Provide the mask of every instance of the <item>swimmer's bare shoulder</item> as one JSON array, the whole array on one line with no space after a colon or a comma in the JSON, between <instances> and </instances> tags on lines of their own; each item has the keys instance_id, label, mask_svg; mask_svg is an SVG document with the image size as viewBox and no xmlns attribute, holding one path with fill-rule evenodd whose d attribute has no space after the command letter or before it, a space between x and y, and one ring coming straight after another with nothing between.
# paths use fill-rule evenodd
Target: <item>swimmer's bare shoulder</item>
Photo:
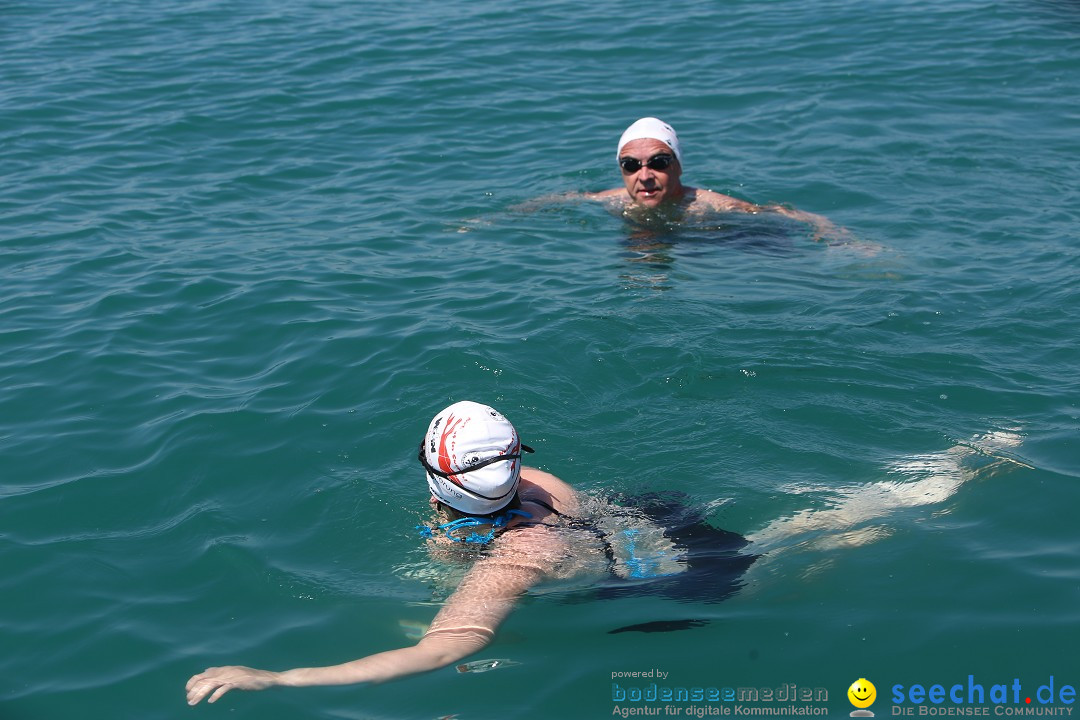
<instances>
[{"instance_id":1,"label":"swimmer's bare shoulder","mask_svg":"<svg viewBox=\"0 0 1080 720\"><path fill-rule=\"evenodd\" d=\"M553 474L536 468L526 466L522 468L521 481L521 492L524 497L539 497L547 502L564 514L574 514L580 510L580 504L576 493L570 485Z\"/></svg>"},{"instance_id":2,"label":"swimmer's bare shoulder","mask_svg":"<svg viewBox=\"0 0 1080 720\"><path fill-rule=\"evenodd\" d=\"M724 212L743 212L754 213L760 211L762 207L724 194L709 190L690 187L685 187L686 194L685 198L690 211L703 211L710 210Z\"/></svg>"},{"instance_id":3,"label":"swimmer's bare shoulder","mask_svg":"<svg viewBox=\"0 0 1080 720\"><path fill-rule=\"evenodd\" d=\"M687 186L683 186L683 192L680 203L685 209L694 212L716 211L729 212L733 211L744 212L756 212L762 209L758 206L717 192ZM608 190L581 194L584 199L606 202L621 203L625 205L631 204L631 199L624 188L613 188Z\"/></svg>"},{"instance_id":4,"label":"swimmer's bare shoulder","mask_svg":"<svg viewBox=\"0 0 1080 720\"><path fill-rule=\"evenodd\" d=\"M543 579L552 575L554 569L571 551L567 537L547 524L528 521L541 519L550 512L529 499L539 500L555 508L561 513L571 513L578 509L576 494L568 484L550 473L531 467L522 467L519 491L522 496L522 508L534 516L526 520L515 518L508 530L497 537L485 554L473 565L432 623L425 637L429 639L440 637L447 641L487 642L520 596Z\"/></svg>"},{"instance_id":5,"label":"swimmer's bare shoulder","mask_svg":"<svg viewBox=\"0 0 1080 720\"><path fill-rule=\"evenodd\" d=\"M629 200L625 189L621 187L597 192L589 192L581 193L580 196L589 200L598 200L602 201L622 199L623 200Z\"/></svg>"}]
</instances>

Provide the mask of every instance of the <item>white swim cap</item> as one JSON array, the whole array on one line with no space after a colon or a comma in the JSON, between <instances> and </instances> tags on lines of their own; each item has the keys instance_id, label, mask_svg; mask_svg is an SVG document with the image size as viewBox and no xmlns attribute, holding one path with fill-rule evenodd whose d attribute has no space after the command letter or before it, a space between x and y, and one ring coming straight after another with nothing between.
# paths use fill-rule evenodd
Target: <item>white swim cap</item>
<instances>
[{"instance_id":1,"label":"white swim cap","mask_svg":"<svg viewBox=\"0 0 1080 720\"><path fill-rule=\"evenodd\" d=\"M673 128L665 122L653 117L646 117L638 120L628 127L619 140L617 151L617 159L625 145L634 140L643 139L654 139L663 142L670 148L681 165L682 161L678 138Z\"/></svg>"},{"instance_id":2,"label":"white swim cap","mask_svg":"<svg viewBox=\"0 0 1080 720\"><path fill-rule=\"evenodd\" d=\"M514 427L505 417L491 407L470 401L461 401L446 408L433 418L419 450L419 460L425 467L429 489L436 499L456 510L471 515L486 515L504 509L514 498L520 479L522 450L533 452L530 448L522 446Z\"/></svg>"}]
</instances>

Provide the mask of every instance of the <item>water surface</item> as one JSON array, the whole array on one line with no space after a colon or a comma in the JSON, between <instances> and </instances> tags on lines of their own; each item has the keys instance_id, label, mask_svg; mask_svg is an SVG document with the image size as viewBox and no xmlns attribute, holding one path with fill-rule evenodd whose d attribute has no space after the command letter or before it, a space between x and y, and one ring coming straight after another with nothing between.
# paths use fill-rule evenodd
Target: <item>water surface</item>
<instances>
[{"instance_id":1,"label":"water surface","mask_svg":"<svg viewBox=\"0 0 1080 720\"><path fill-rule=\"evenodd\" d=\"M945 684L972 674L991 682L1076 683L1077 559L1078 289L1080 6L1073 2L675 3L430 3L106 3L9 3L0 9L0 254L1 662L0 717L16 720L74 717L172 718L192 713L261 718L610 717L612 672L662 667L678 685L827 687L833 716L846 715L850 682ZM719 604L685 603L654 595L581 603L542 591L523 603L485 656L521 663L481 675L441 671L379 687L294 690L228 696L212 708L183 707L185 679L208 665L239 663L274 669L339 662L407 642L403 628L428 623L436 611L432 586L401 570L422 553L412 529L426 501L414 446L435 411L461 398L497 405L538 451L532 460L590 494L680 491L702 506L713 525L749 536L819 511L843 521L776 543L739 593ZM758 203L782 203L827 216L852 234L849 242L813 242L806 227L763 215L643 231L592 203L520 205L551 194L615 187L614 141L640 115L662 116L680 132L688 182ZM856 514L850 498L881 497L933 479L930 503L886 503ZM651 621L683 622L687 630L652 633L609 631ZM956 474L940 470L954 446L967 447Z\"/></svg>"}]
</instances>

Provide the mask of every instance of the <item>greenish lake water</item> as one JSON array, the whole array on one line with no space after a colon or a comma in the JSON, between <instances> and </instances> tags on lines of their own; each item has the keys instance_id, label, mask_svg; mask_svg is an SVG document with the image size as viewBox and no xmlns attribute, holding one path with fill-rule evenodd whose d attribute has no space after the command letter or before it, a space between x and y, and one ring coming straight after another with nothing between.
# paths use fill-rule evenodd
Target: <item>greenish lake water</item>
<instances>
[{"instance_id":1,"label":"greenish lake water","mask_svg":"<svg viewBox=\"0 0 1080 720\"><path fill-rule=\"evenodd\" d=\"M0 3L0 719L133 718L612 718L614 673L662 669L671 687L826 688L828 716L848 716L847 686L860 677L877 684L876 716L893 713L892 686L967 683L1078 686L1080 432L1080 4L1071 0L715 3L429 2L70 2ZM445 670L378 686L231 693L214 706L186 707L183 683L208 665L243 664L273 669L336 663L407 643L407 629L431 622L441 595L409 569L424 560L414 529L427 497L414 449L434 412L461 398L496 405L538 451L529 460L593 496L676 490L707 511L710 524L755 538L763 552L734 596L710 605L645 595L581 603L583 588L537 588L479 658L517 662L484 674ZM642 229L596 204L534 199L619 185L614 144L625 126L645 114L665 118L681 135L686 182L759 203L781 203L827 216L850 235L815 243L806 227L772 215L730 216ZM680 631L610 633L621 626L658 621L708 621Z\"/></svg>"}]
</instances>

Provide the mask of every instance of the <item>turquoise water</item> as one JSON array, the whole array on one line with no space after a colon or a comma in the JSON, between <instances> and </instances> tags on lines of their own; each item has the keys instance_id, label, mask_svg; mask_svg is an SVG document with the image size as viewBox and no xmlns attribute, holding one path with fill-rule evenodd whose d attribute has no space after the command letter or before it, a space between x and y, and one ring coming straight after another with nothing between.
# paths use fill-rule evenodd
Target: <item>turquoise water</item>
<instances>
[{"instance_id":1,"label":"turquoise water","mask_svg":"<svg viewBox=\"0 0 1080 720\"><path fill-rule=\"evenodd\" d=\"M1078 215L1080 204L1080 7L1076 2L856 2L488 3L137 2L8 2L0 8L0 459L0 719L221 717L263 718L611 717L611 673L662 668L675 686L827 687L831 716L847 716L846 687L861 676L878 684L877 716L888 715L890 686L963 681L1076 684L1080 580L1074 512L1080 501ZM430 585L403 569L423 560L413 529L426 499L414 449L432 414L459 398L497 405L538 451L531 460L592 495L676 489L707 508L713 525L749 535L811 517L830 521L774 541L737 596L710 606L651 597L581 603L544 589L525 601L482 657L521 663L480 675L446 670L381 686L233 693L212 707L186 708L183 682L208 665L239 663L274 669L339 662L406 643L405 628L429 622L438 607ZM544 195L617 186L613 145L624 127L642 114L663 117L681 133L686 181L756 202L780 202L825 215L851 232L851 240L814 243L805 227L770 216L739 217L642 231L596 205L561 201L516 208ZM609 634L616 627L659 620L710 620L682 632ZM906 504L881 501L920 481L938 490Z\"/></svg>"}]
</instances>

